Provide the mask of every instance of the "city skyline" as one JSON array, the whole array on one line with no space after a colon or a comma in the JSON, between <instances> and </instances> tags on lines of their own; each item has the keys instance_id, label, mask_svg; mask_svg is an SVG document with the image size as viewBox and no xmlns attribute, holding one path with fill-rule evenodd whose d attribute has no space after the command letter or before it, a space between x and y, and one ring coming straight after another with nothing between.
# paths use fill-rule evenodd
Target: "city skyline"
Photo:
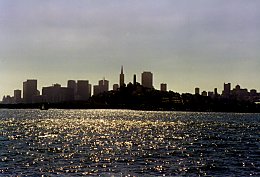
<instances>
[{"instance_id":1,"label":"city skyline","mask_svg":"<svg viewBox=\"0 0 260 177\"><path fill-rule=\"evenodd\" d=\"M9 103L13 104L20 103L30 103L53 102L76 101L87 101L90 97L99 95L101 93L112 91L120 91L124 87L128 87L128 84L132 85L137 86L137 84L142 87L148 89L164 91L173 91L167 89L167 83L161 83L158 89L154 87L153 73L149 71L143 71L141 74L140 82L137 81L136 74L133 74L133 80L129 82L125 81L125 77L124 70L122 65L120 70L118 83L112 83L112 89L109 84L109 80L106 80L104 76L103 79L99 80L97 85L93 85L87 80L67 80L67 86L64 87L60 84L56 82L51 86L47 86L42 87L42 93L38 88L37 79L28 79L23 82L23 90L17 89L17 88L13 90L13 97L11 94L3 96L2 103ZM194 93L190 92L182 93L180 94L190 94L206 96L213 98L216 98L220 96L224 98L236 98L239 100L248 100L259 103L260 99L260 93L254 88L249 89L247 88L242 88L238 83L232 90L232 85L229 81L229 83L224 83L223 90L219 90L219 93L217 87L211 90L207 90L200 91L200 87L195 87Z\"/></svg>"},{"instance_id":2,"label":"city skyline","mask_svg":"<svg viewBox=\"0 0 260 177\"><path fill-rule=\"evenodd\" d=\"M143 70L153 71L154 77L154 87L159 89L161 83L167 83L167 89L182 93L194 93L194 88L199 87L203 90L213 90L216 86L220 91L224 82L229 82L243 86L241 87L260 89L260 82L256 79L260 72L260 40L259 21L260 13L258 9L260 2L256 0L249 1L239 0L216 0L210 1L200 0L193 2L186 0L164 0L160 1L150 0L139 1L135 0L88 1L78 0L77 2L70 0L59 1L55 0L42 1L38 0L20 1L0 0L0 97L10 94L12 90L21 88L21 83L28 78L37 78L39 87L50 85L58 81L61 85L66 85L68 79L82 80L87 79L93 84L105 75L111 83L118 83L118 67L124 65L125 82L132 82L133 74ZM141 83L139 73L136 80Z\"/></svg>"},{"instance_id":3,"label":"city skyline","mask_svg":"<svg viewBox=\"0 0 260 177\"><path fill-rule=\"evenodd\" d=\"M22 83L24 84L21 91L19 88L13 90L14 95L13 96L13 101L18 99L19 101L23 100L24 102L31 103L34 96L37 96L37 100L39 100L38 96L47 96L51 100L58 100L60 99L55 97L61 93L58 92L62 92L62 95L67 95L66 97L73 100L84 101L88 100L92 95L94 96L104 92L107 92L112 90L117 91L120 87L124 87L131 83L136 85L137 81L136 74L133 75L133 81L125 81L124 69L122 64L121 69L119 76L119 82L115 83L109 84L109 80L106 80L104 76L103 79L99 80L97 85L93 85L93 89L91 83L88 79L81 80L75 79L77 80L67 80L67 85L65 86L60 84L56 82L51 85L53 86L42 86L42 93L38 87L38 79L28 79ZM153 80L153 73L149 71L145 71L141 73L140 83L144 87L154 89ZM11 98L10 93L3 96L3 101L6 97ZM167 84L166 84L164 91L167 91ZM21 97L22 93L24 95ZM20 95L20 97L16 95Z\"/></svg>"},{"instance_id":4,"label":"city skyline","mask_svg":"<svg viewBox=\"0 0 260 177\"><path fill-rule=\"evenodd\" d=\"M95 85L86 78L84 79L70 79L66 81L66 84L60 84L60 82L55 82L51 84L50 83L48 87L44 86L38 85L38 79L28 79L22 82L22 89L18 88L12 89L12 91L14 100L16 94L23 95L22 98L28 101L28 97L30 97L29 100L31 100L30 92L34 95L39 95L43 94L43 90L46 88L53 88L57 87L66 88L72 89L72 92L77 93L77 89L79 83L82 87L80 95L85 94L89 96L83 96L87 99L82 100L86 100L93 95L97 95L100 93L109 91L116 90L122 86L132 83L133 84L138 83L144 87L164 91L173 91L179 93L200 94L204 96L217 95L219 94L224 96L231 94L232 87L236 90L241 88L240 84L236 84L228 82L224 82L224 87L222 84L222 88L218 89L220 87L215 87L209 90L202 88L199 86L195 86L192 92L179 92L169 89L168 88L168 84L161 81L159 85L157 86L154 85L153 73L149 71L144 71L138 75L141 77L137 80L137 74L132 74L132 80L126 81L125 80L124 68L122 64L120 72L118 75L118 82L112 83L108 80L106 80L104 76L103 79L97 81L99 84ZM256 94L258 92L257 88L252 88L244 87L246 88L241 90L243 90L249 93L253 90ZM8 96L8 98L11 94L6 94L1 98ZM29 96L26 96L28 91L29 89ZM32 85L29 88L28 85ZM81 85L83 84L86 86ZM229 92L226 91L229 90Z\"/></svg>"}]
</instances>

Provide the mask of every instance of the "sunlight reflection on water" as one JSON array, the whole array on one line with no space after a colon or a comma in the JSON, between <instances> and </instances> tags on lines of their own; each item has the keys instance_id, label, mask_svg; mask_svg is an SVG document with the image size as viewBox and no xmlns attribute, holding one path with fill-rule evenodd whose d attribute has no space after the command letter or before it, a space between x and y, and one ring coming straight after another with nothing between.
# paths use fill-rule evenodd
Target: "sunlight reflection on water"
<instances>
[{"instance_id":1,"label":"sunlight reflection on water","mask_svg":"<svg viewBox=\"0 0 260 177\"><path fill-rule=\"evenodd\" d=\"M259 134L260 130L259 126L260 114L254 114L195 113L173 112L132 111L128 110L50 110L46 111L34 110L0 110L0 139L1 145L0 174L23 175L35 175L72 176L76 175L135 176L152 175L156 176L205 175L223 176L228 175L259 175L259 165L260 159L259 152Z\"/></svg>"}]
</instances>

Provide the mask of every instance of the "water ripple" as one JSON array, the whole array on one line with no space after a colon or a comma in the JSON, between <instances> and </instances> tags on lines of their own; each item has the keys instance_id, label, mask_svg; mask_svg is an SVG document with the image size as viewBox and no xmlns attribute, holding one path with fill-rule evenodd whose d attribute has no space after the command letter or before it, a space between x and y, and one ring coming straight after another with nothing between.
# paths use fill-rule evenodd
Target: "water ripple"
<instances>
[{"instance_id":1,"label":"water ripple","mask_svg":"<svg viewBox=\"0 0 260 177\"><path fill-rule=\"evenodd\" d=\"M0 110L0 174L13 176L20 175L36 176L40 175L55 176L74 176L78 175L105 176L205 176L260 176L260 141L259 114L241 114L207 113L167 112L134 111L124 110L50 110L46 111L34 110Z\"/></svg>"}]
</instances>

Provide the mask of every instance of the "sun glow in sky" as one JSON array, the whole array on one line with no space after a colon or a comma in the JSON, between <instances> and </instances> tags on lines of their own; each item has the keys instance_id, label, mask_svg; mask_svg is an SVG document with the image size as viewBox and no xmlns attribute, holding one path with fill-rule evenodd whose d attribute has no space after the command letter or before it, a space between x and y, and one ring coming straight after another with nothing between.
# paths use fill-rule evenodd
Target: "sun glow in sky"
<instances>
[{"instance_id":1,"label":"sun glow in sky","mask_svg":"<svg viewBox=\"0 0 260 177\"><path fill-rule=\"evenodd\" d=\"M203 90L212 90L217 86L222 91L224 82L230 82L234 85L239 84L243 87L260 90L259 76L260 72L260 0L246 0L198 0L194 1L188 0L64 0L0 0L0 96L13 93L13 89L22 89L22 82L28 79L38 79L38 87L40 91L42 86L48 86L54 83L59 83L65 86L68 79L88 79L92 85L104 77L110 81L110 87L119 81L120 66L124 65L126 82L132 81L133 74L137 74L138 82L142 71L151 71L154 75L154 87L159 89L159 84L163 82L168 84L168 89L179 92L194 92L194 87L199 87Z\"/></svg>"}]
</instances>

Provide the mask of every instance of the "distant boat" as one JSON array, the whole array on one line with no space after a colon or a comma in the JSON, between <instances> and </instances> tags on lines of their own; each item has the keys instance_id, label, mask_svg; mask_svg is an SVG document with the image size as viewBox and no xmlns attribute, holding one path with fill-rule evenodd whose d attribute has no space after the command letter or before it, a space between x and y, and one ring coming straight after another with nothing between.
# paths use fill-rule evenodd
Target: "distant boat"
<instances>
[{"instance_id":1,"label":"distant boat","mask_svg":"<svg viewBox=\"0 0 260 177\"><path fill-rule=\"evenodd\" d=\"M48 107L45 106L45 104L42 104L41 108L39 109L44 110L48 110Z\"/></svg>"}]
</instances>

